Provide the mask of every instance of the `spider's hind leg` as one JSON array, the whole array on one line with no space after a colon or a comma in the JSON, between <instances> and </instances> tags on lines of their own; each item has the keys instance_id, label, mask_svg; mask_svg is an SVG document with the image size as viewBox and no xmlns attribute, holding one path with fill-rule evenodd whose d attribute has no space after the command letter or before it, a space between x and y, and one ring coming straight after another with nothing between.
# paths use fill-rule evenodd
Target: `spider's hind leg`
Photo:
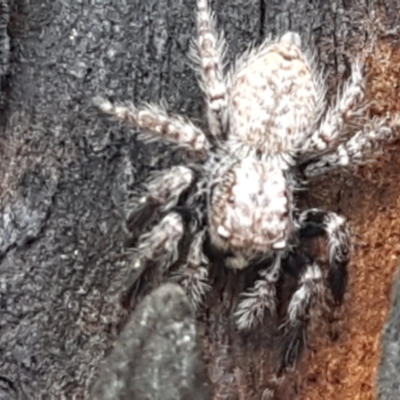
<instances>
[{"instance_id":1,"label":"spider's hind leg","mask_svg":"<svg viewBox=\"0 0 400 400\"><path fill-rule=\"evenodd\" d=\"M302 151L304 159L312 158L316 155L324 154L327 151L334 149L337 145L342 136L345 131L344 128L348 120L358 115L360 111L360 106L365 96L365 85L361 62L358 59L352 66L351 76L345 84L343 89L336 102L333 106L329 107L319 126L304 143Z\"/></svg>"},{"instance_id":2,"label":"spider's hind leg","mask_svg":"<svg viewBox=\"0 0 400 400\"><path fill-rule=\"evenodd\" d=\"M334 151L324 155L309 163L305 168L304 172L306 177L310 177L320 175L336 168L341 168L365 163L375 155L374 153L378 153L383 143L393 141L396 137L396 128L398 129L400 125L400 119L397 114L391 121L384 119L372 119L365 123L364 127L348 140L340 144Z\"/></svg>"},{"instance_id":3,"label":"spider's hind leg","mask_svg":"<svg viewBox=\"0 0 400 400\"><path fill-rule=\"evenodd\" d=\"M228 94L224 71L224 55L226 46L224 38L222 34L219 35L216 30L214 18L209 9L208 4L208 0L197 0L197 39L195 48L192 51L192 57L196 63L201 76L201 80L200 84L206 97L207 107L207 113L209 128L213 136L218 139L222 139L226 135L228 122Z\"/></svg>"},{"instance_id":4,"label":"spider's hind leg","mask_svg":"<svg viewBox=\"0 0 400 400\"><path fill-rule=\"evenodd\" d=\"M326 234L328 241L329 267L328 282L333 298L336 304L340 304L343 300L344 294L346 290L348 277L348 266L350 259L351 247L350 234L348 226L345 218L333 212L328 212L318 209L311 209L302 213L299 218L300 229L299 234L303 237L314 237Z\"/></svg>"},{"instance_id":5,"label":"spider's hind leg","mask_svg":"<svg viewBox=\"0 0 400 400\"><path fill-rule=\"evenodd\" d=\"M97 96L94 100L94 104L102 111L125 123L129 126L137 127L141 129L139 136L142 140L148 142L161 141L172 144L178 147L184 148L196 155L199 159L203 159L207 155L210 145L209 141L201 129L195 126L188 118L181 116L174 116L169 114L160 106L152 104L138 108L134 104L113 103L106 99Z\"/></svg>"}]
</instances>

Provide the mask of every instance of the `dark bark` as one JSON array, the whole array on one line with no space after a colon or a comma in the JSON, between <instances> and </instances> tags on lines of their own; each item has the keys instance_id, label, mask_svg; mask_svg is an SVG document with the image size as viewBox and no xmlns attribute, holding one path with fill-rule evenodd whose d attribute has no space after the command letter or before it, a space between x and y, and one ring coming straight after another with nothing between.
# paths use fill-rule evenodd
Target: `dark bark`
<instances>
[{"instance_id":1,"label":"dark bark","mask_svg":"<svg viewBox=\"0 0 400 400\"><path fill-rule=\"evenodd\" d=\"M0 398L12 399L71 396L86 397L94 382L99 364L114 343L129 312L121 306L120 297L130 270L125 254L122 218L116 205L126 200L129 190L151 171L179 163L181 154L169 152L157 145L145 146L134 139L131 131L108 122L91 107L91 99L98 94L136 102L165 100L170 110L201 120L203 107L202 96L187 60L189 43L194 34L194 1L152 0L115 1L111 0L82 1L2 0L0 10L0 71L2 111L0 141L0 382ZM367 16L367 5L348 1L221 0L213 5L220 27L225 30L230 49L229 56L231 60L254 41L259 43L269 32L275 35L290 29L299 31L306 40L315 39L319 54L335 85L347 71L346 52L354 52L368 40L368 33L360 24ZM223 398L236 398L244 392L246 398L258 398L267 385L266 378L271 367L256 346L267 347L268 339L261 331L256 341L232 336L229 317L235 295L243 285L236 276L226 273L216 286L200 323L200 330L205 344L204 355L215 390ZM142 295L158 285L147 273ZM397 15L398 2L385 4L389 16ZM380 10L374 1L367 2L372 10ZM162 391L161 398L175 398ZM397 22L392 18L387 24L394 27Z\"/></svg>"},{"instance_id":2,"label":"dark bark","mask_svg":"<svg viewBox=\"0 0 400 400\"><path fill-rule=\"evenodd\" d=\"M400 397L400 318L400 283L399 270L393 286L391 309L389 313L387 321L384 327L382 338L382 355L381 362L379 367L377 383L377 398L380 400L387 400L396 399Z\"/></svg>"}]
</instances>

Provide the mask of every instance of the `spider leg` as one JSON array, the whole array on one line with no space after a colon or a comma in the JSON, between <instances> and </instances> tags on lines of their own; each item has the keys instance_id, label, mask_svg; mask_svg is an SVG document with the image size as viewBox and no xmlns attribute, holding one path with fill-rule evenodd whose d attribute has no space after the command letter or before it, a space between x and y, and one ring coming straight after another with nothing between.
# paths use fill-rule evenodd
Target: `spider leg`
<instances>
[{"instance_id":1,"label":"spider leg","mask_svg":"<svg viewBox=\"0 0 400 400\"><path fill-rule=\"evenodd\" d=\"M179 213L171 212L165 216L162 220L149 231L142 234L139 238L137 247L133 251L131 276L129 278L129 286L131 287L140 277L146 268L151 264L156 267L160 267L166 270L178 259L178 245L183 236L185 228L184 222Z\"/></svg>"},{"instance_id":2,"label":"spider leg","mask_svg":"<svg viewBox=\"0 0 400 400\"><path fill-rule=\"evenodd\" d=\"M270 268L261 271L259 274L261 278L255 282L254 287L242 294L243 299L239 303L236 311L234 315L236 319L236 324L239 330L251 329L261 323L262 323L267 313L275 314L276 310L276 285L280 276L281 262L281 256L278 254L275 258Z\"/></svg>"},{"instance_id":3,"label":"spider leg","mask_svg":"<svg viewBox=\"0 0 400 400\"><path fill-rule=\"evenodd\" d=\"M95 98L94 102L103 112L112 116L128 125L146 130L140 133L141 139L147 142L164 141L189 150L200 156L204 156L208 151L210 144L202 130L198 128L188 119L182 116L174 116L168 115L166 111L159 106L153 105L148 105L141 108L136 108L133 104L111 103L109 100L101 98Z\"/></svg>"},{"instance_id":4,"label":"spider leg","mask_svg":"<svg viewBox=\"0 0 400 400\"><path fill-rule=\"evenodd\" d=\"M325 234L328 239L329 268L328 279L328 283L334 300L336 304L340 304L343 300L344 294L346 289L348 277L348 272L347 268L350 258L351 249L350 234L345 218L333 212L328 212L318 209L311 209L302 213L299 218L300 229L299 234L303 237L315 237Z\"/></svg>"},{"instance_id":5,"label":"spider leg","mask_svg":"<svg viewBox=\"0 0 400 400\"><path fill-rule=\"evenodd\" d=\"M143 230L157 210L168 211L178 203L179 198L186 189L188 189L195 179L195 175L194 171L187 167L183 166L174 166L172 168L153 174L144 185L145 189L144 193L135 194L124 207L125 214L127 221L128 231L135 236Z\"/></svg>"},{"instance_id":6,"label":"spider leg","mask_svg":"<svg viewBox=\"0 0 400 400\"><path fill-rule=\"evenodd\" d=\"M226 135L228 122L228 95L224 73L224 56L226 45L223 34L218 35L215 26L214 16L211 13L208 6L208 0L197 0L197 41L196 46L193 50L191 56L198 65L201 76L201 85L206 97L207 105L207 113L209 128L213 136L218 139L222 139Z\"/></svg>"},{"instance_id":7,"label":"spider leg","mask_svg":"<svg viewBox=\"0 0 400 400\"><path fill-rule=\"evenodd\" d=\"M206 232L204 229L203 231L196 233L190 247L188 257L182 273L179 277L179 281L181 285L185 290L195 310L197 310L207 292L212 288L208 282L209 272L209 262L203 251L203 244Z\"/></svg>"},{"instance_id":8,"label":"spider leg","mask_svg":"<svg viewBox=\"0 0 400 400\"><path fill-rule=\"evenodd\" d=\"M335 168L365 163L376 153L380 150L381 143L393 140L395 137L395 128L400 125L400 118L396 117L388 124L386 119L372 119L364 129L358 132L346 142L340 144L334 152L321 156L317 160L310 163L305 167L304 172L306 177L316 176L327 172Z\"/></svg>"},{"instance_id":9,"label":"spider leg","mask_svg":"<svg viewBox=\"0 0 400 400\"><path fill-rule=\"evenodd\" d=\"M298 266L299 270L299 284L290 301L287 311L287 316L285 321L281 328L282 334L280 337L280 368L284 369L292 366L296 363L305 347L307 340L307 329L309 321L313 316L314 308L320 298L323 291L323 282L322 273L318 265L307 258L305 265L303 259Z\"/></svg>"},{"instance_id":10,"label":"spider leg","mask_svg":"<svg viewBox=\"0 0 400 400\"><path fill-rule=\"evenodd\" d=\"M335 104L328 108L325 116L322 120L317 129L304 143L302 150L302 156L306 159L325 152L336 147L344 131L343 129L348 119L358 115L359 111L358 104L360 104L364 97L364 79L362 73L362 67L360 61L356 61L352 67L351 76L345 84L342 92Z\"/></svg>"}]
</instances>

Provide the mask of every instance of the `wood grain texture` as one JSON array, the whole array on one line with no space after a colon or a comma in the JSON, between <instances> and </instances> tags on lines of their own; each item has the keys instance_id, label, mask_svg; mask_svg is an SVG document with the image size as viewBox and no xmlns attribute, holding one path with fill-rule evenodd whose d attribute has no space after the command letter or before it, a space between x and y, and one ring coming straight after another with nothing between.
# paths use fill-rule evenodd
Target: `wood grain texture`
<instances>
[{"instance_id":1,"label":"wood grain texture","mask_svg":"<svg viewBox=\"0 0 400 400\"><path fill-rule=\"evenodd\" d=\"M40 398L44 395L54 398L86 398L96 378L99 364L111 348L131 311L122 307L119 297L130 268L126 260L121 217L115 204L127 198L128 191L152 171L178 164L182 154L170 152L158 145L145 146L135 140L131 131L110 123L90 106L92 98L99 94L137 103L165 101L170 111L184 113L204 127L202 95L186 59L190 40L194 33L194 1L151 0L79 2L75 1L9 0L0 9L8 26L6 31L0 26L1 43L9 41L8 57L1 52L1 61L8 64L3 70L0 153L0 399ZM236 336L230 316L249 275L218 271L214 288L198 324L204 359L216 399L266 399L269 388L275 390L276 399L372 399L379 356L380 333L387 313L400 239L398 180L400 169L397 144L386 147L381 160L351 175L333 174L313 184L303 200L305 205L319 205L341 213L353 223L356 252L352 263L349 299L342 311L324 316L311 335L310 348L297 371L279 380L273 379L272 344L267 331L257 331L249 337ZM349 57L365 52L369 72L369 99L377 101L373 112L398 111L397 81L397 23L399 1L339 1L223 0L212 2L219 25L226 31L230 61L254 41L259 43L269 33L276 35L291 29L301 33L305 41L314 39L321 63L326 67L331 94L348 73ZM137 302L159 284L158 275L149 273L144 278Z\"/></svg>"}]
</instances>

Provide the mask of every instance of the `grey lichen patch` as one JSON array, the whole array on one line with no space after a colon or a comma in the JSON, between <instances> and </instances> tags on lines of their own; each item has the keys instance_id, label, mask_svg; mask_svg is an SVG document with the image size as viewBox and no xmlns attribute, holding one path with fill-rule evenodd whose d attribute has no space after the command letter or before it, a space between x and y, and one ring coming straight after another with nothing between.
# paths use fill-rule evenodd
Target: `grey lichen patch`
<instances>
[{"instance_id":1,"label":"grey lichen patch","mask_svg":"<svg viewBox=\"0 0 400 400\"><path fill-rule=\"evenodd\" d=\"M110 355L104 362L99 376L92 390L91 399L96 400L131 399L143 400L158 399L170 400L187 399L202 400L211 399L211 393L205 374L205 369L201 359L200 348L194 315L190 304L183 291L177 284L165 284L151 293L139 305L130 318L119 337Z\"/></svg>"}]
</instances>

